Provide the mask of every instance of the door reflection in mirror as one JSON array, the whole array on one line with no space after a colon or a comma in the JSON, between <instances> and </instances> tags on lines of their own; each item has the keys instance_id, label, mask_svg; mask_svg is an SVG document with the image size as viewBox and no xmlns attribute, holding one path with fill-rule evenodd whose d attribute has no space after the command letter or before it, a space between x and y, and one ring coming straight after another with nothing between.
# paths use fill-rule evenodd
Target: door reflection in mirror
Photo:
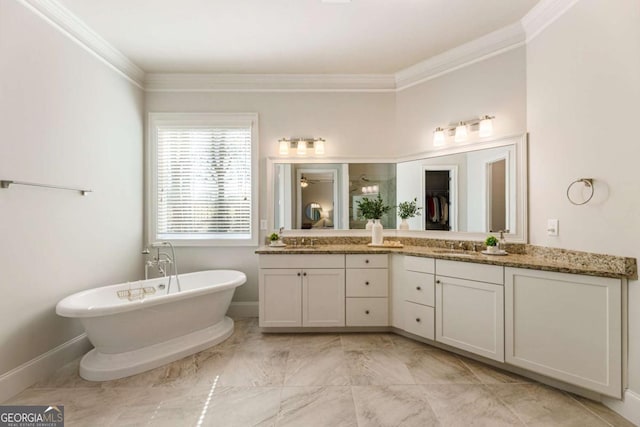
<instances>
[{"instance_id":1,"label":"door reflection in mirror","mask_svg":"<svg viewBox=\"0 0 640 427\"><path fill-rule=\"evenodd\" d=\"M500 146L398 163L398 185L397 196L399 201L411 200L416 196L424 208L425 216L408 219L410 229L486 233L492 230L516 229L515 219L516 215L516 145ZM420 181L414 177L422 175Z\"/></svg>"}]
</instances>

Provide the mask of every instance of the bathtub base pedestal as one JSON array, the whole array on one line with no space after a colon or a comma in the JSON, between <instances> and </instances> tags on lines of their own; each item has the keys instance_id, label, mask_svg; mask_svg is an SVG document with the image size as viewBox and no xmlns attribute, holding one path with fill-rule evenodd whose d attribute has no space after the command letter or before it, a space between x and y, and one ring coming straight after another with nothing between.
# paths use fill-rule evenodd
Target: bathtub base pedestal
<instances>
[{"instance_id":1,"label":"bathtub base pedestal","mask_svg":"<svg viewBox=\"0 0 640 427\"><path fill-rule=\"evenodd\" d=\"M100 353L94 349L87 353L80 362L80 377L90 381L102 381L113 380L137 374L163 365L206 349L227 339L234 332L234 323L232 319L226 316L223 320L215 325L160 343L123 353L111 354Z\"/></svg>"}]
</instances>

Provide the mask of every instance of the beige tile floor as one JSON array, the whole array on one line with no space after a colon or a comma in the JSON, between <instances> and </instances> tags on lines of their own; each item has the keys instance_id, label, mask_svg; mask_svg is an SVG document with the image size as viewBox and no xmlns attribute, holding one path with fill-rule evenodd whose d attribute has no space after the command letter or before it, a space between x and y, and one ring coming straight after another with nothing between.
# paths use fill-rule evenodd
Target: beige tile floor
<instances>
[{"instance_id":1,"label":"beige tile floor","mask_svg":"<svg viewBox=\"0 0 640 427\"><path fill-rule=\"evenodd\" d=\"M64 404L67 426L292 426L299 427L330 426L625 426L633 425L600 404L568 394L465 358L392 334L260 334L256 319L239 319L234 334L222 344L160 368L125 379L100 383L83 381L77 374L78 361L62 368L47 380L33 386L6 403L17 404Z\"/></svg>"}]
</instances>

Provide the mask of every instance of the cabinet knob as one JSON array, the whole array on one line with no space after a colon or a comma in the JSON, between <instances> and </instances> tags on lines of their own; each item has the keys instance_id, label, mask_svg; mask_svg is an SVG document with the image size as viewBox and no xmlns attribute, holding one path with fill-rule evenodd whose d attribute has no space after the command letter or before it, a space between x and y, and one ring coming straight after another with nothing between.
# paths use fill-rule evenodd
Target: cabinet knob
<instances>
[{"instance_id":1,"label":"cabinet knob","mask_svg":"<svg viewBox=\"0 0 640 427\"><path fill-rule=\"evenodd\" d=\"M366 285L368 286L369 285L369 281L366 281L365 284Z\"/></svg>"},{"instance_id":2,"label":"cabinet knob","mask_svg":"<svg viewBox=\"0 0 640 427\"><path fill-rule=\"evenodd\" d=\"M365 310L365 314L368 314L366 315L370 314L370 311L369 310Z\"/></svg>"},{"instance_id":3,"label":"cabinet knob","mask_svg":"<svg viewBox=\"0 0 640 427\"><path fill-rule=\"evenodd\" d=\"M418 286L416 288L418 291L422 289L420 288L422 287Z\"/></svg>"},{"instance_id":4,"label":"cabinet knob","mask_svg":"<svg viewBox=\"0 0 640 427\"><path fill-rule=\"evenodd\" d=\"M304 271L303 276L307 276L307 273L305 272Z\"/></svg>"},{"instance_id":5,"label":"cabinet knob","mask_svg":"<svg viewBox=\"0 0 640 427\"><path fill-rule=\"evenodd\" d=\"M440 284L442 282L440 280L436 280L436 284Z\"/></svg>"},{"instance_id":6,"label":"cabinet knob","mask_svg":"<svg viewBox=\"0 0 640 427\"><path fill-rule=\"evenodd\" d=\"M369 261L368 258L367 260L366 258L365 263L367 263L368 265Z\"/></svg>"},{"instance_id":7,"label":"cabinet knob","mask_svg":"<svg viewBox=\"0 0 640 427\"><path fill-rule=\"evenodd\" d=\"M416 318L416 322L420 323L419 322L422 320L420 318Z\"/></svg>"},{"instance_id":8,"label":"cabinet knob","mask_svg":"<svg viewBox=\"0 0 640 427\"><path fill-rule=\"evenodd\" d=\"M297 274L298 277L302 275L301 274L299 271Z\"/></svg>"}]
</instances>

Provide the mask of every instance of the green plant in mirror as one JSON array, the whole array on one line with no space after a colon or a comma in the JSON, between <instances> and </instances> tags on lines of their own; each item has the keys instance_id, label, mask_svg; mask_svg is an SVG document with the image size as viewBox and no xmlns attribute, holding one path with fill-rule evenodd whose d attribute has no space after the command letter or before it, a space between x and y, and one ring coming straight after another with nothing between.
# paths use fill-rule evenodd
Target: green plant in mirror
<instances>
[{"instance_id":1,"label":"green plant in mirror","mask_svg":"<svg viewBox=\"0 0 640 427\"><path fill-rule=\"evenodd\" d=\"M488 236L485 241L486 246L497 246L498 244L498 240L496 237L492 236Z\"/></svg>"},{"instance_id":2,"label":"green plant in mirror","mask_svg":"<svg viewBox=\"0 0 640 427\"><path fill-rule=\"evenodd\" d=\"M367 219L379 219L391 209L391 206L385 204L379 193L376 198L372 199L365 197L361 200L356 202L361 213L361 216Z\"/></svg>"},{"instance_id":3,"label":"green plant in mirror","mask_svg":"<svg viewBox=\"0 0 640 427\"><path fill-rule=\"evenodd\" d=\"M421 215L420 211L423 207L417 207L417 198L415 198L411 201L407 201L403 202L398 205L398 214L401 219L406 219Z\"/></svg>"}]
</instances>

